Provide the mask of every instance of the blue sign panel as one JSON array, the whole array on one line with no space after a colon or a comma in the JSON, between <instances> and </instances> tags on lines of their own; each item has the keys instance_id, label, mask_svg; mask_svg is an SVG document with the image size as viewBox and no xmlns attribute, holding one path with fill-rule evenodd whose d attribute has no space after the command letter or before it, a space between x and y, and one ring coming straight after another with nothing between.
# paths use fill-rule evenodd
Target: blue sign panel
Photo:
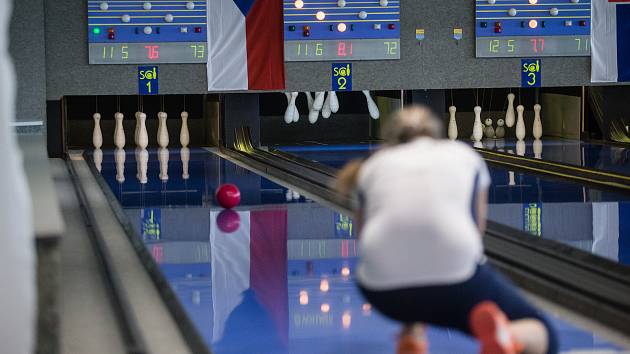
<instances>
[{"instance_id":1,"label":"blue sign panel","mask_svg":"<svg viewBox=\"0 0 630 354\"><path fill-rule=\"evenodd\" d=\"M521 59L521 69L522 87L541 87L542 79L542 63L541 59Z\"/></svg>"},{"instance_id":2,"label":"blue sign panel","mask_svg":"<svg viewBox=\"0 0 630 354\"><path fill-rule=\"evenodd\" d=\"M332 63L332 91L352 91L352 63Z\"/></svg>"},{"instance_id":3,"label":"blue sign panel","mask_svg":"<svg viewBox=\"0 0 630 354\"><path fill-rule=\"evenodd\" d=\"M139 95L159 95L159 87L158 66L138 66L138 81Z\"/></svg>"}]
</instances>

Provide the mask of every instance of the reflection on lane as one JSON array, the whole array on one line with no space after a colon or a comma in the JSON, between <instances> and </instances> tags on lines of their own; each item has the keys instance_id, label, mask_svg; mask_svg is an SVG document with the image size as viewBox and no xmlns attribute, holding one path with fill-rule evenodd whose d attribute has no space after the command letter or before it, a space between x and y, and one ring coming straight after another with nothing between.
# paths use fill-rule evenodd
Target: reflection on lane
<instances>
[{"instance_id":1,"label":"reflection on lane","mask_svg":"<svg viewBox=\"0 0 630 354\"><path fill-rule=\"evenodd\" d=\"M492 182L489 198L489 219L529 233L535 236L554 240L624 264L630 264L630 195L611 192L588 187L578 184L535 175L521 173L501 168L490 167ZM350 146L309 146L281 147L280 149L304 158L334 167L343 166L348 160L367 156L377 145ZM565 151L566 146L559 143L549 144L551 156L564 156L557 151ZM626 158L621 160L630 165L628 151L624 151ZM510 143L503 142L500 148L507 151ZM528 145L526 152L533 154L532 147ZM607 165L600 162L598 166Z\"/></svg>"},{"instance_id":2,"label":"reflection on lane","mask_svg":"<svg viewBox=\"0 0 630 354\"><path fill-rule=\"evenodd\" d=\"M594 169L626 175L630 175L630 148L624 147L620 145L613 145L596 142L588 142L576 140L546 138L541 140L525 140L523 146L517 146L517 141L509 139L487 139L482 141L482 148L492 151L516 153L522 156L550 161Z\"/></svg>"},{"instance_id":3,"label":"reflection on lane","mask_svg":"<svg viewBox=\"0 0 630 354\"><path fill-rule=\"evenodd\" d=\"M192 151L188 165L188 178L183 178L179 153L174 150L161 172L157 153L150 150L147 165L147 179L136 178L136 162L132 154L128 154L124 167L125 181L120 183L120 165L117 171L113 153L105 152L102 164L102 174L123 206L127 215L204 339L217 354L240 353L345 353L380 354L393 352L398 325L375 313L356 289L354 275L358 254L356 233L349 217L312 202L294 192L203 151ZM474 341L453 331L431 328L429 336L433 353L476 353L477 347ZM602 348L618 349L597 337L556 318L563 350ZM214 204L212 193L220 183L236 183L242 191L242 206L237 209L237 218L227 217ZM160 173L168 172L169 180L160 179Z\"/></svg>"}]
</instances>

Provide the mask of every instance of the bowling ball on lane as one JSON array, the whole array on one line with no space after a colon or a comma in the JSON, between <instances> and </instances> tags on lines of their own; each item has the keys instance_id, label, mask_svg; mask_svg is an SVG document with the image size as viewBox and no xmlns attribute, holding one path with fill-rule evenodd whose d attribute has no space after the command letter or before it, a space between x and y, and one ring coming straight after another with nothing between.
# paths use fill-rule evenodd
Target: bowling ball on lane
<instances>
[{"instance_id":1,"label":"bowling ball on lane","mask_svg":"<svg viewBox=\"0 0 630 354\"><path fill-rule=\"evenodd\" d=\"M236 211L229 209L225 209L218 214L216 219L217 225L220 231L227 234L232 233L238 230L240 226L240 215Z\"/></svg>"},{"instance_id":2,"label":"bowling ball on lane","mask_svg":"<svg viewBox=\"0 0 630 354\"><path fill-rule=\"evenodd\" d=\"M217 203L224 208L229 209L236 207L240 204L241 196L239 188L233 184L221 184L217 189L215 195Z\"/></svg>"}]
</instances>

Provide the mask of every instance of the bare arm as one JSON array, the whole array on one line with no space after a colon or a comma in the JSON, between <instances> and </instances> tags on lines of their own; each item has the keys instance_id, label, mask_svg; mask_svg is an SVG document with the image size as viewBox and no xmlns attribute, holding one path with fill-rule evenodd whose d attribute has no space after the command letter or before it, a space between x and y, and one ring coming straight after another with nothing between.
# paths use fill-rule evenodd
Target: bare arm
<instances>
[{"instance_id":1,"label":"bare arm","mask_svg":"<svg viewBox=\"0 0 630 354\"><path fill-rule=\"evenodd\" d=\"M488 190L489 189L485 188L477 192L477 203L476 207L477 223L480 231L480 235L484 236L486 228L486 222L488 206Z\"/></svg>"},{"instance_id":2,"label":"bare arm","mask_svg":"<svg viewBox=\"0 0 630 354\"><path fill-rule=\"evenodd\" d=\"M337 176L336 183L335 187L337 191L347 196L351 195L357 186L359 172L362 164L362 160L352 160L345 165L340 171Z\"/></svg>"}]
</instances>

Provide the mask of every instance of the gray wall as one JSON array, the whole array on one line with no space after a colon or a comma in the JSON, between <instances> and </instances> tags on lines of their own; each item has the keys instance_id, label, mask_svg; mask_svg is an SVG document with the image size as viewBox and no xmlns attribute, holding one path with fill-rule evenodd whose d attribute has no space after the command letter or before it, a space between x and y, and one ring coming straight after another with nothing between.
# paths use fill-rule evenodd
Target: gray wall
<instances>
[{"instance_id":1,"label":"gray wall","mask_svg":"<svg viewBox=\"0 0 630 354\"><path fill-rule=\"evenodd\" d=\"M360 62L354 64L353 89L375 89L464 88L520 86L520 59L476 59L474 41L474 2L469 0L402 0L401 49L401 60ZM136 65L88 65L87 43L86 4L85 0L55 0L46 2L47 97L54 100L64 95L117 94L137 94ZM188 64L184 65L160 65L160 92L164 94L179 93L206 93L206 65ZM543 63L543 84L547 86L565 86L584 85L589 83L590 62L588 58L544 58ZM330 87L330 62L313 62L309 63L290 63L286 65L288 90L323 90ZM457 45L452 38L452 27L464 27L464 38ZM415 39L415 27L426 29L426 39L419 44Z\"/></svg>"},{"instance_id":2,"label":"gray wall","mask_svg":"<svg viewBox=\"0 0 630 354\"><path fill-rule=\"evenodd\" d=\"M43 0L15 0L10 32L10 49L17 74L18 86L16 119L17 123L45 121L46 107L46 72L44 30L44 7Z\"/></svg>"}]
</instances>

